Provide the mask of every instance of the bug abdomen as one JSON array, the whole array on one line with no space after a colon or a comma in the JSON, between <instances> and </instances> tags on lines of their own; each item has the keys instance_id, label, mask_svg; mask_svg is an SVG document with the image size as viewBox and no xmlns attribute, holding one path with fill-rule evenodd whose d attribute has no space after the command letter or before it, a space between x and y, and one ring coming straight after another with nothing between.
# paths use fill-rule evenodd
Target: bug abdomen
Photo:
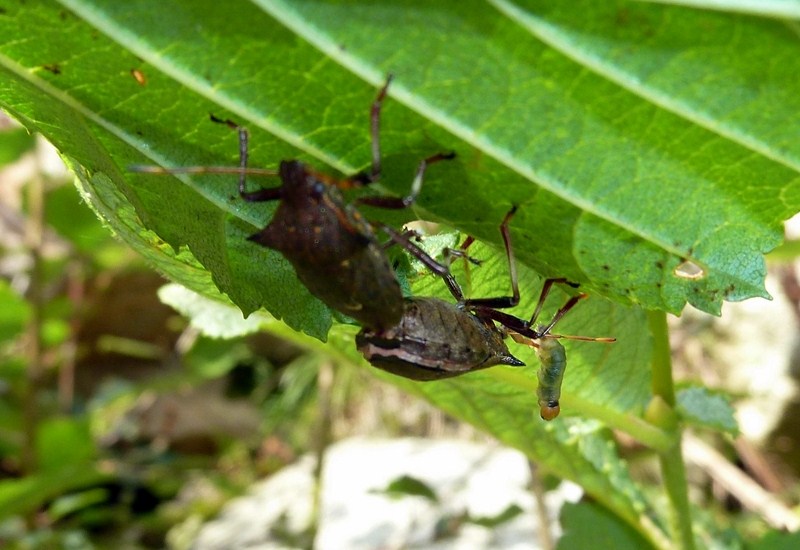
<instances>
[{"instance_id":1,"label":"bug abdomen","mask_svg":"<svg viewBox=\"0 0 800 550\"><path fill-rule=\"evenodd\" d=\"M406 300L402 321L396 326L384 331L362 330L356 337L357 347L372 365L397 375L416 380L435 380L457 376L469 372L500 364L519 366L524 364L511 355L499 332L488 327L476 317L452 304L433 298L415 298Z\"/></svg>"}]
</instances>

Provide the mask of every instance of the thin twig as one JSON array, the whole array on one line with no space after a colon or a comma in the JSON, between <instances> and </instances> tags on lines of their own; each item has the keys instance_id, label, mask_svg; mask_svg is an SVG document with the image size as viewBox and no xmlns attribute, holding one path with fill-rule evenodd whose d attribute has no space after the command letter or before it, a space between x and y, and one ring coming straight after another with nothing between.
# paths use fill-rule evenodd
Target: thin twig
<instances>
[{"instance_id":1,"label":"thin twig","mask_svg":"<svg viewBox=\"0 0 800 550\"><path fill-rule=\"evenodd\" d=\"M685 432L683 442L683 450L687 460L700 468L741 502L744 507L757 513L772 527L793 532L800 530L800 517L773 495L765 490L750 477L727 460L721 454L698 438Z\"/></svg>"}]
</instances>

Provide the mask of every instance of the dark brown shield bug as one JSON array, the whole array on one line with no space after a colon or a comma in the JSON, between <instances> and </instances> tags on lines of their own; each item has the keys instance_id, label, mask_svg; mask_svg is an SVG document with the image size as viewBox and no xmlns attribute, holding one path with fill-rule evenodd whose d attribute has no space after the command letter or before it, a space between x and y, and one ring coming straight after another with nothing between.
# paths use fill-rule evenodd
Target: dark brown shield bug
<instances>
[{"instance_id":1,"label":"dark brown shield bug","mask_svg":"<svg viewBox=\"0 0 800 550\"><path fill-rule=\"evenodd\" d=\"M379 133L381 107L391 81L389 77L371 106L372 161L371 170L348 178L337 179L317 171L297 160L281 161L278 171L248 168L248 131L230 121L213 120L227 124L238 131L240 146L240 163L238 167L201 167L162 168L153 166L135 166L131 171L161 174L184 173L202 174L215 173L230 173L239 175L239 195L247 202L278 201L278 206L268 225L248 238L255 243L278 251L293 265L298 277L311 292L330 307L354 319L365 327L383 329L397 325L403 315L404 301L398 281L385 253L383 244L377 240L373 224L364 219L355 206L346 202L340 191L370 184L381 179L381 159ZM455 157L454 153L440 153L424 159L419 165L407 197L367 196L356 202L383 208L399 209L410 206L419 194L426 169L430 164ZM391 240L402 246L444 278L451 290L455 284L447 268L437 263L403 234L381 224ZM281 182L280 186L247 191L246 175L277 176Z\"/></svg>"}]
</instances>

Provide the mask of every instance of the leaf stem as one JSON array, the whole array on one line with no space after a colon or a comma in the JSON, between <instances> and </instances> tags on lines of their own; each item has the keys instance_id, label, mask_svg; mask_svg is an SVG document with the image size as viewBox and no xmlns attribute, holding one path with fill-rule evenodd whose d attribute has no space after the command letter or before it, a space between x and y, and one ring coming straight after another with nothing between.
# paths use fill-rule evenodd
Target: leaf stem
<instances>
[{"instance_id":1,"label":"leaf stem","mask_svg":"<svg viewBox=\"0 0 800 550\"><path fill-rule=\"evenodd\" d=\"M681 428L672 414L670 418L662 418L667 426L662 427L671 429L675 432L674 444L667 449L659 452L659 460L667 496L670 504L668 512L671 535L678 548L685 550L694 550L695 545L693 536L687 486L686 472L681 451ZM675 396L666 317L666 313L655 311L648 311L648 321L653 339L652 388L655 399L668 406L671 413L675 403Z\"/></svg>"},{"instance_id":2,"label":"leaf stem","mask_svg":"<svg viewBox=\"0 0 800 550\"><path fill-rule=\"evenodd\" d=\"M655 311L647 311L649 327L653 338L652 390L654 395L659 397L672 408L675 404L675 395L672 371L666 314Z\"/></svg>"}]
</instances>

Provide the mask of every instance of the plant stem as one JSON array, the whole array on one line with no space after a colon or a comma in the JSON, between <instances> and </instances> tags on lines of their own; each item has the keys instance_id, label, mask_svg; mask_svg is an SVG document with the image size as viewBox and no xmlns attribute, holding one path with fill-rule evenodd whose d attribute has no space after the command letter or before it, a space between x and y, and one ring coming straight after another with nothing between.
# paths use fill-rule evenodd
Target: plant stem
<instances>
[{"instance_id":1,"label":"plant stem","mask_svg":"<svg viewBox=\"0 0 800 550\"><path fill-rule=\"evenodd\" d=\"M659 397L672 408L675 404L675 395L672 374L671 356L670 352L666 314L654 311L647 312L649 326L653 339L652 389L654 395Z\"/></svg>"},{"instance_id":2,"label":"plant stem","mask_svg":"<svg viewBox=\"0 0 800 550\"><path fill-rule=\"evenodd\" d=\"M693 534L688 496L685 466L681 451L680 425L674 422L675 444L663 451L659 452L659 460L665 487L670 506L668 511L671 535L677 547L686 550L694 550L695 546ZM654 340L652 373L652 387L654 398L660 399L671 408L675 405L675 397L666 316L663 312L650 311L647 315L650 329Z\"/></svg>"}]
</instances>

